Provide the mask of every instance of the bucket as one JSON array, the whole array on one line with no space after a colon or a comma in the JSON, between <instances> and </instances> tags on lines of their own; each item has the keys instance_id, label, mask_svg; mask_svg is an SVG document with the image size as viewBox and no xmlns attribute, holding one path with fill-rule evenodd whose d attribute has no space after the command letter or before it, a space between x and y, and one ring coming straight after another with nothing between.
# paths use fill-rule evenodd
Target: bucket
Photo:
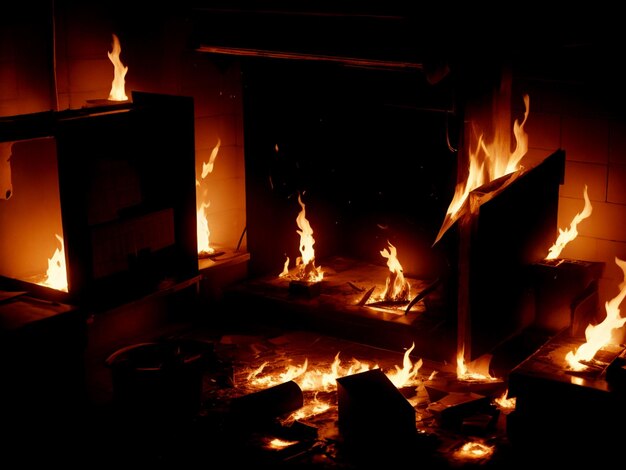
<instances>
[{"instance_id":1,"label":"bucket","mask_svg":"<svg viewBox=\"0 0 626 470\"><path fill-rule=\"evenodd\" d=\"M119 349L106 359L106 364L111 370L113 393L113 401L124 413L139 417L178 418L187 418L195 416L199 412L202 400L202 388L204 367L207 357L212 351L212 344L193 340L166 340L166 341L139 343Z\"/></svg>"}]
</instances>

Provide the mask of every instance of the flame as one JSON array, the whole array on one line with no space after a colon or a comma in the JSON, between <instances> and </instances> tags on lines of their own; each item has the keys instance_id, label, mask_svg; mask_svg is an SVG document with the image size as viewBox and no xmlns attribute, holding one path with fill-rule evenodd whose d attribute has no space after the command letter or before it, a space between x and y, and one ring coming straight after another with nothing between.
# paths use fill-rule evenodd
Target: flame
<instances>
[{"instance_id":1,"label":"flame","mask_svg":"<svg viewBox=\"0 0 626 470\"><path fill-rule=\"evenodd\" d=\"M583 210L576 215L571 222L569 228L565 230L559 229L559 235L556 241L549 250L549 252L545 259L548 260L555 259L558 257L565 245L576 238L578 234L577 230L577 226L581 221L590 216L592 212L592 207L587 192L587 185L585 185L583 194L585 202Z\"/></svg>"},{"instance_id":2,"label":"flame","mask_svg":"<svg viewBox=\"0 0 626 470\"><path fill-rule=\"evenodd\" d=\"M125 92L125 76L128 70L128 67L123 65L119 58L121 52L121 48L118 37L113 33L113 40L112 51L107 53L110 60L114 66L114 76L110 93L108 99L114 101L126 101L128 98Z\"/></svg>"},{"instance_id":3,"label":"flame","mask_svg":"<svg viewBox=\"0 0 626 470\"><path fill-rule=\"evenodd\" d=\"M212 150L211 154L207 162L203 162L200 180L196 179L196 197L198 206L197 209L197 248L199 256L213 253L216 251L210 245L210 232L206 210L210 205L210 201L206 200L207 188L202 185L205 179L214 170L214 163L220 148L221 140L219 137L216 145Z\"/></svg>"},{"instance_id":4,"label":"flame","mask_svg":"<svg viewBox=\"0 0 626 470\"><path fill-rule=\"evenodd\" d=\"M48 267L45 279L37 284L42 285L66 292L68 292L68 287L66 263L65 259L64 244L63 238L56 233L55 236L60 243L61 247L56 249L52 257L48 259Z\"/></svg>"},{"instance_id":5,"label":"flame","mask_svg":"<svg viewBox=\"0 0 626 470\"><path fill-rule=\"evenodd\" d=\"M491 356L489 355L484 355L466 365L464 354L464 346L460 350L457 354L457 379L464 381L478 381L482 382L499 380L492 376L489 371L489 367Z\"/></svg>"},{"instance_id":6,"label":"flame","mask_svg":"<svg viewBox=\"0 0 626 470\"><path fill-rule=\"evenodd\" d=\"M394 245L388 242L389 250L383 249L380 253L383 257L387 258L387 265L390 271L386 281L386 285L382 300L389 301L406 301L410 296L410 283L404 278L403 269L397 258L397 251Z\"/></svg>"},{"instance_id":7,"label":"flame","mask_svg":"<svg viewBox=\"0 0 626 470\"><path fill-rule=\"evenodd\" d=\"M494 446L489 446L479 441L471 441L467 442L453 453L453 458L460 460L477 460L484 459L489 457L493 454L494 450Z\"/></svg>"},{"instance_id":8,"label":"flame","mask_svg":"<svg viewBox=\"0 0 626 470\"><path fill-rule=\"evenodd\" d=\"M619 307L621 303L626 295L626 262L616 257L615 262L622 270L625 278L619 286L620 291L618 295L605 303L606 317L600 324L596 325L589 324L585 331L586 342L577 348L575 352L569 351L565 358L568 366L575 371L583 370L586 366L580 361L589 361L593 359L597 351L607 344L612 342L612 331L623 326L626 321L626 317L621 317Z\"/></svg>"},{"instance_id":9,"label":"flame","mask_svg":"<svg viewBox=\"0 0 626 470\"><path fill-rule=\"evenodd\" d=\"M289 257L286 257L286 260L283 267L283 271L279 274L279 278L281 278L286 276L289 274L288 269L289 264L290 260Z\"/></svg>"},{"instance_id":10,"label":"flame","mask_svg":"<svg viewBox=\"0 0 626 470\"><path fill-rule=\"evenodd\" d=\"M392 383L398 388L406 386L413 385L420 369L423 363L422 359L419 359L416 363L412 363L410 356L411 351L415 348L414 342L411 347L405 352L403 360L403 367L395 366L395 370L386 374Z\"/></svg>"},{"instance_id":11,"label":"flame","mask_svg":"<svg viewBox=\"0 0 626 470\"><path fill-rule=\"evenodd\" d=\"M308 403L301 408L295 411L284 420L283 424L290 423L294 421L302 420L314 416L321 414L330 409L332 405L329 401L324 401L319 399L316 393L311 403Z\"/></svg>"},{"instance_id":12,"label":"flame","mask_svg":"<svg viewBox=\"0 0 626 470\"><path fill-rule=\"evenodd\" d=\"M280 449L288 447L297 443L299 441L287 441L277 438L273 438L268 443L268 448L276 449Z\"/></svg>"},{"instance_id":13,"label":"flame","mask_svg":"<svg viewBox=\"0 0 626 470\"><path fill-rule=\"evenodd\" d=\"M497 122L493 141L488 143L484 141L483 133L479 134L475 149L469 151L469 170L466 182L457 183L454 196L449 206L441 228L435 242L436 243L456 220L459 216L462 208L471 191L498 178L519 170L521 160L528 150L528 136L524 129L529 113L529 96L524 94L525 111L523 120L520 124L516 118L514 122L513 131L516 143L515 148L512 152L505 144L509 141L505 137L504 123Z\"/></svg>"},{"instance_id":14,"label":"flame","mask_svg":"<svg viewBox=\"0 0 626 470\"><path fill-rule=\"evenodd\" d=\"M505 410L514 410L516 406L516 398L514 397L508 398L508 388L502 394L502 395L494 400L497 405L501 408Z\"/></svg>"},{"instance_id":15,"label":"flame","mask_svg":"<svg viewBox=\"0 0 626 470\"><path fill-rule=\"evenodd\" d=\"M296 219L297 224L300 229L296 232L300 235L300 251L301 255L299 264L300 266L300 279L311 282L321 281L324 277L321 268L315 267L315 254L313 246L315 242L312 229L309 222L306 218L305 206L301 199L301 195L298 195L298 202L301 206L301 210Z\"/></svg>"}]
</instances>

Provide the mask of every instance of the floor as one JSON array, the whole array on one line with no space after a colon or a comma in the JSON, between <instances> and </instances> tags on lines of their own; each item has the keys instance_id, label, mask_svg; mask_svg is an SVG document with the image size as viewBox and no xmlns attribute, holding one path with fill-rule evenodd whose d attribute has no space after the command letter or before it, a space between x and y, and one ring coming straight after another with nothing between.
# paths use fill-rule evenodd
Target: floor
<instances>
[{"instance_id":1,"label":"floor","mask_svg":"<svg viewBox=\"0 0 626 470\"><path fill-rule=\"evenodd\" d=\"M573 452L546 454L546 448L527 438L521 446L511 441L506 425L515 411L496 402L507 390L506 376L486 381L458 381L455 366L412 354L410 345L402 353L316 332L233 322L200 321L177 325L148 343L137 343L118 355L118 361L87 371L89 388L83 401L68 394L49 395L51 377L36 396L46 398L37 403L32 399L5 421L4 455L20 467L63 464L112 468L127 466L175 468L317 468L340 469L413 467L426 468L528 468L537 462L578 463ZM512 342L492 358L502 371L508 369L536 347L541 338L533 337Z\"/></svg>"}]
</instances>

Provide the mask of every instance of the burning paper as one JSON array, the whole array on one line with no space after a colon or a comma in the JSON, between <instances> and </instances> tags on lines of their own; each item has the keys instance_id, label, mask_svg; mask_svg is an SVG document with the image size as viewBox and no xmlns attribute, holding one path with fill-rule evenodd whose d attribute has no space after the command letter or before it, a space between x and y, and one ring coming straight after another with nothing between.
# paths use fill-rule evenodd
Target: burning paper
<instances>
[{"instance_id":1,"label":"burning paper","mask_svg":"<svg viewBox=\"0 0 626 470\"><path fill-rule=\"evenodd\" d=\"M121 48L119 40L117 36L113 34L113 40L112 51L107 53L110 60L114 66L114 77L109 97L108 99L112 101L126 101L128 98L125 92L125 77L129 67L123 65L120 59Z\"/></svg>"},{"instance_id":2,"label":"burning paper","mask_svg":"<svg viewBox=\"0 0 626 470\"><path fill-rule=\"evenodd\" d=\"M612 335L613 331L623 326L626 322L626 317L621 317L619 307L621 303L626 295L626 262L616 257L615 262L622 270L625 278L619 286L620 291L618 295L605 303L606 317L600 324L596 325L589 324L585 331L586 343L583 344L574 351L568 352L565 358L567 364L572 370L577 371L584 370L586 367L583 361L591 361L594 357L597 351L606 345L612 343Z\"/></svg>"},{"instance_id":3,"label":"burning paper","mask_svg":"<svg viewBox=\"0 0 626 470\"><path fill-rule=\"evenodd\" d=\"M457 183L454 196L448 208L444 221L435 241L436 244L446 231L451 227L464 211L463 207L471 191L499 178L512 173L520 169L520 163L528 149L528 136L524 129L529 112L529 95L524 96L525 109L524 118L520 124L516 119L513 126L513 132L516 144L512 152L508 145L504 132L509 133L509 123L497 122L494 137L491 142L485 142L483 133L479 131L475 148L469 150L469 162L467 179Z\"/></svg>"},{"instance_id":4,"label":"burning paper","mask_svg":"<svg viewBox=\"0 0 626 470\"><path fill-rule=\"evenodd\" d=\"M206 186L206 178L213 170L215 161L222 141L218 138L216 146L213 149L209 158L208 162L203 162L200 180L196 179L197 219L197 243L198 255L205 258L216 251L210 245L210 232L206 210L210 206L210 202L207 198L208 189Z\"/></svg>"},{"instance_id":5,"label":"burning paper","mask_svg":"<svg viewBox=\"0 0 626 470\"><path fill-rule=\"evenodd\" d=\"M559 229L559 235L556 241L549 250L549 252L545 259L548 260L556 259L560 254L565 245L576 238L578 234L577 227L580 222L591 215L592 211L592 207L587 192L587 185L585 185L583 194L585 202L583 210L576 215L571 222L569 228L565 230Z\"/></svg>"}]
</instances>

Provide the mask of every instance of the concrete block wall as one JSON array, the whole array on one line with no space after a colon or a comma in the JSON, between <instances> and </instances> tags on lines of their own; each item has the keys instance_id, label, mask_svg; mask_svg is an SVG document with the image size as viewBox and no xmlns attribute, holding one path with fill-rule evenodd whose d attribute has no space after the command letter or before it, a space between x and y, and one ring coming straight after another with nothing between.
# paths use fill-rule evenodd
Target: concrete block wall
<instances>
[{"instance_id":1,"label":"concrete block wall","mask_svg":"<svg viewBox=\"0 0 626 470\"><path fill-rule=\"evenodd\" d=\"M244 154L243 147L242 82L239 62L221 60L210 55L196 52L189 47L188 23L184 17L162 15L157 11L146 15L146 10L126 8L120 13L107 2L91 2L87 4L55 2L54 14L51 8L35 14L25 7L22 15L8 28L0 28L0 117L52 110L76 109L106 103L114 76L114 67L107 55L112 50L113 34L117 36L121 45L120 61L129 68L125 78L126 95L132 100L132 90L194 97L195 112L196 166L198 172L219 141L220 147L213 171L206 179L207 197L210 203L207 213L211 234L210 243L230 248L241 242L240 248L245 250L246 240L242 235L246 226Z\"/></svg>"},{"instance_id":2,"label":"concrete block wall","mask_svg":"<svg viewBox=\"0 0 626 470\"><path fill-rule=\"evenodd\" d=\"M558 227L562 229L569 228L571 221L584 207L584 186L588 186L588 195L592 205L592 214L577 225L578 237L568 244L561 253L562 258L605 262L605 269L599 288L601 306L619 293L619 285L624 279L623 272L615 262L615 257L626 260L626 119L620 112L616 102L611 100L610 93L592 83L583 81L568 83L523 78L519 82L519 88L529 92L531 107L526 129L529 135L529 156L532 160L539 154L546 154L558 148L565 149L566 159L564 184L560 187Z\"/></svg>"}]
</instances>

